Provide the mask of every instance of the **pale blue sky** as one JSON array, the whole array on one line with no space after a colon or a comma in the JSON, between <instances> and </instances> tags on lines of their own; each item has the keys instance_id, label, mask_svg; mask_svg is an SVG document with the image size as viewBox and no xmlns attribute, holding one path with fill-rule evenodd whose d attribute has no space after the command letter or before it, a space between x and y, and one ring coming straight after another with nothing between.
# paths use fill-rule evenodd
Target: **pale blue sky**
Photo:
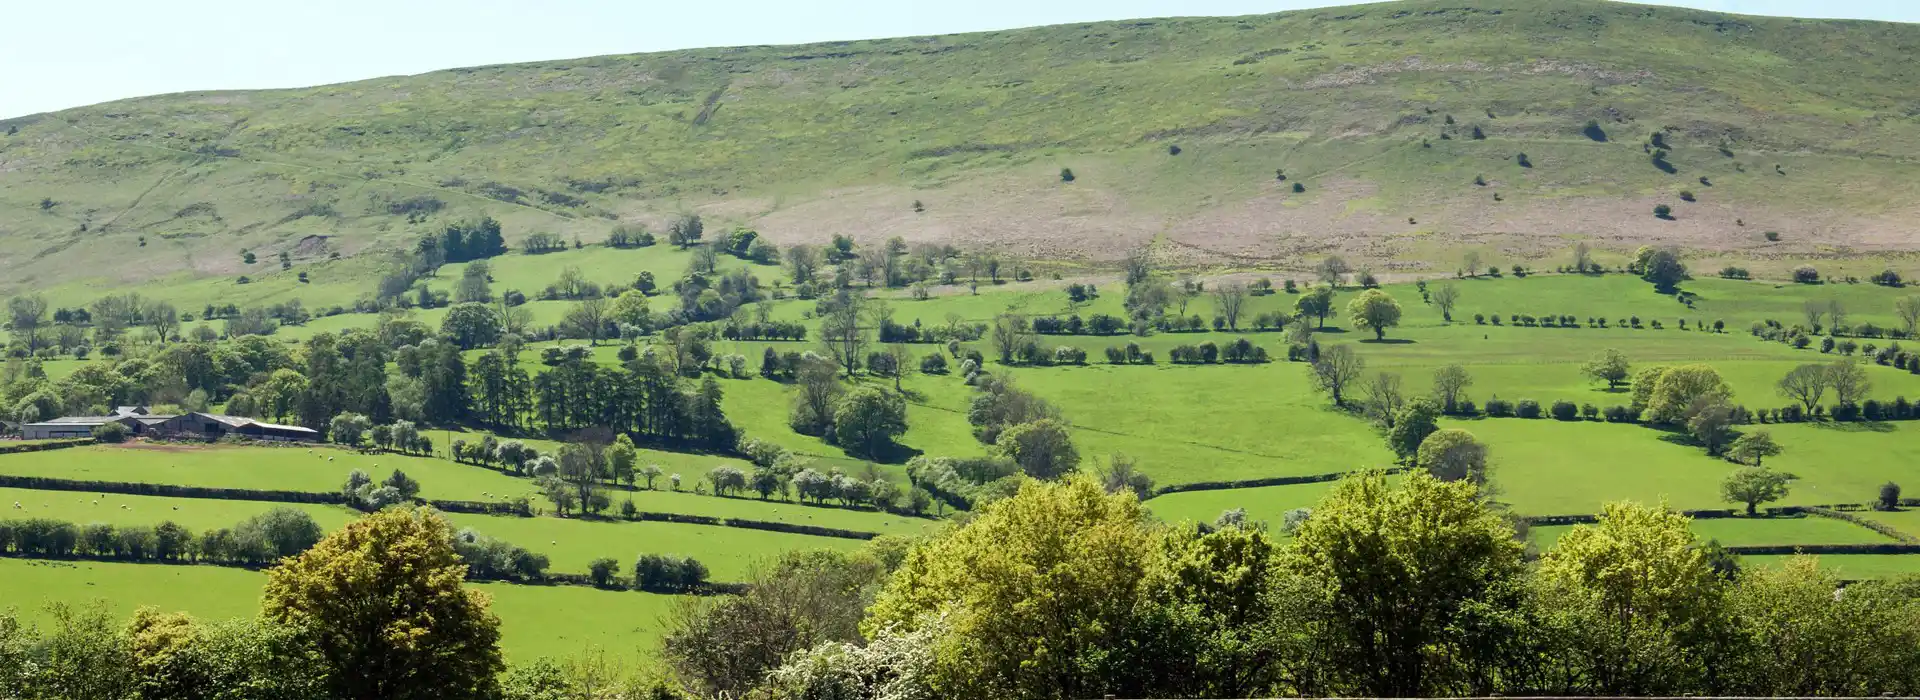
<instances>
[{"instance_id":1,"label":"pale blue sky","mask_svg":"<svg viewBox=\"0 0 1920 700\"><path fill-rule=\"evenodd\" d=\"M1345 4L1336 0L677 0L175 0L44 0L6 3L0 14L0 118L144 95L193 90L306 86L464 66L725 45L784 44L831 40L947 33L1096 20L1183 15L1236 15ZM1753 14L1920 21L1920 0L1674 0L1662 3Z\"/></svg>"}]
</instances>

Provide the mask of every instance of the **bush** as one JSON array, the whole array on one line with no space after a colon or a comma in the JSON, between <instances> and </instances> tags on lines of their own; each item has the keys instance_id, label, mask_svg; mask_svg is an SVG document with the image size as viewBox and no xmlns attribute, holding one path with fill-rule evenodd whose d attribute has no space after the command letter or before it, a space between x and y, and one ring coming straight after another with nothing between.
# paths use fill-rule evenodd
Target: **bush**
<instances>
[{"instance_id":1,"label":"bush","mask_svg":"<svg viewBox=\"0 0 1920 700\"><path fill-rule=\"evenodd\" d=\"M948 361L943 353L936 351L925 355L920 362L920 369L923 374L945 374L948 370Z\"/></svg>"},{"instance_id":2,"label":"bush","mask_svg":"<svg viewBox=\"0 0 1920 700\"><path fill-rule=\"evenodd\" d=\"M635 567L634 584L637 588L652 590L692 590L705 585L708 574L707 568L697 560L677 555L643 554L637 559Z\"/></svg>"},{"instance_id":3,"label":"bush","mask_svg":"<svg viewBox=\"0 0 1920 700\"><path fill-rule=\"evenodd\" d=\"M1820 275L1816 269L1810 266L1803 266L1794 269L1792 274L1794 282L1806 284L1816 284L1820 282Z\"/></svg>"},{"instance_id":4,"label":"bush","mask_svg":"<svg viewBox=\"0 0 1920 700\"><path fill-rule=\"evenodd\" d=\"M1572 421L1578 419L1580 408L1572 402L1561 400L1553 403L1550 410L1553 418L1563 421Z\"/></svg>"},{"instance_id":5,"label":"bush","mask_svg":"<svg viewBox=\"0 0 1920 700\"><path fill-rule=\"evenodd\" d=\"M102 443L122 443L128 438L130 431L124 424L117 422L109 422L93 428L92 434L95 440Z\"/></svg>"},{"instance_id":6,"label":"bush","mask_svg":"<svg viewBox=\"0 0 1920 700\"><path fill-rule=\"evenodd\" d=\"M1536 419L1542 416L1541 406L1537 401L1529 399L1523 399L1518 402L1515 412L1518 417L1528 419Z\"/></svg>"},{"instance_id":7,"label":"bush","mask_svg":"<svg viewBox=\"0 0 1920 700\"><path fill-rule=\"evenodd\" d=\"M1486 415L1493 417L1509 417L1513 415L1514 408L1511 402L1496 397L1488 399L1485 409Z\"/></svg>"},{"instance_id":8,"label":"bush","mask_svg":"<svg viewBox=\"0 0 1920 700\"><path fill-rule=\"evenodd\" d=\"M1615 423L1625 423L1632 422L1632 415L1629 409L1624 406L1615 405L1607 408L1602 412L1602 417L1606 422Z\"/></svg>"},{"instance_id":9,"label":"bush","mask_svg":"<svg viewBox=\"0 0 1920 700\"><path fill-rule=\"evenodd\" d=\"M1663 204L1655 206L1654 211L1655 218L1666 219L1672 219L1672 210L1670 206Z\"/></svg>"},{"instance_id":10,"label":"bush","mask_svg":"<svg viewBox=\"0 0 1920 700\"><path fill-rule=\"evenodd\" d=\"M604 588L610 587L617 582L619 563L614 558L599 558L590 563L589 576L596 586ZM627 505L631 506L631 501L626 501Z\"/></svg>"},{"instance_id":11,"label":"bush","mask_svg":"<svg viewBox=\"0 0 1920 700\"><path fill-rule=\"evenodd\" d=\"M1896 509L1900 504L1902 488L1896 483L1889 481L1880 487L1876 505L1879 510L1888 511Z\"/></svg>"}]
</instances>

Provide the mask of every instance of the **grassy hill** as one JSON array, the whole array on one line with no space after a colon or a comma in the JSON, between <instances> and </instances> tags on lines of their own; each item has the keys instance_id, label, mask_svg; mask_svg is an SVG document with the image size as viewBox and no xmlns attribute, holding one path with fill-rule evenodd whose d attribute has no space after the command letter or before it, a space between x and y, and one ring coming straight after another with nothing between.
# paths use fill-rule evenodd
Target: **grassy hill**
<instances>
[{"instance_id":1,"label":"grassy hill","mask_svg":"<svg viewBox=\"0 0 1920 700\"><path fill-rule=\"evenodd\" d=\"M0 271L8 289L75 289L252 275L292 289L277 255L326 280L359 276L374 262L358 255L486 211L504 220L511 240L540 230L597 241L618 221L659 227L673 214L698 210L715 226L748 225L779 242L823 241L832 233L997 246L1013 255L1071 263L1108 259L1149 242L1169 261L1197 266L1303 268L1307 257L1338 251L1388 270L1451 273L1464 246L1498 260L1552 257L1579 238L1615 251L1662 240L1733 260L1836 258L1872 264L1920 247L1912 225L1920 198L1920 25L1762 18L1584 0L1415 0L1237 18L1161 19L800 46L724 48L462 69L295 90L193 93L129 100L0 122ZM1658 131L1669 155L1656 164L1647 141ZM1674 220L1654 219L1655 204L1674 206Z\"/></svg>"}]
</instances>

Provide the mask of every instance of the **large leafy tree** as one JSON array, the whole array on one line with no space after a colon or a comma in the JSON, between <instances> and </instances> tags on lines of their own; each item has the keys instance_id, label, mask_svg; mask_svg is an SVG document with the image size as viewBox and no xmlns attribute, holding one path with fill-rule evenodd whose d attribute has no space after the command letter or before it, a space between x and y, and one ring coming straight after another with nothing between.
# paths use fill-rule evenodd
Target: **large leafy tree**
<instances>
[{"instance_id":1,"label":"large leafy tree","mask_svg":"<svg viewBox=\"0 0 1920 700\"><path fill-rule=\"evenodd\" d=\"M1070 432L1063 422L1049 417L1013 426L999 434L995 447L1006 457L1014 461L1028 475L1038 479L1057 479L1077 469L1080 456L1072 441Z\"/></svg>"},{"instance_id":2,"label":"large leafy tree","mask_svg":"<svg viewBox=\"0 0 1920 700\"><path fill-rule=\"evenodd\" d=\"M1630 365L1626 356L1618 350L1610 348L1593 358L1583 366L1582 373L1594 380L1606 382L1610 391L1616 389L1629 378Z\"/></svg>"},{"instance_id":3,"label":"large leafy tree","mask_svg":"<svg viewBox=\"0 0 1920 700\"><path fill-rule=\"evenodd\" d=\"M1436 431L1425 437L1418 447L1416 465L1427 473L1444 481L1466 481L1482 486L1486 485L1487 457L1487 447L1465 430L1450 428Z\"/></svg>"},{"instance_id":4,"label":"large leafy tree","mask_svg":"<svg viewBox=\"0 0 1920 700\"><path fill-rule=\"evenodd\" d=\"M843 395L836 403L833 416L833 426L839 443L854 453L871 458L879 456L892 442L894 438L907 430L906 405L903 397L876 387L862 386Z\"/></svg>"},{"instance_id":5,"label":"large leafy tree","mask_svg":"<svg viewBox=\"0 0 1920 700\"><path fill-rule=\"evenodd\" d=\"M1704 363L1667 368L1657 375L1646 403L1646 421L1657 424L1681 424L1692 416L1697 405L1724 403L1732 394L1731 389L1716 369Z\"/></svg>"},{"instance_id":6,"label":"large leafy tree","mask_svg":"<svg viewBox=\"0 0 1920 700\"><path fill-rule=\"evenodd\" d=\"M1794 475L1755 466L1735 469L1722 483L1722 497L1727 502L1745 504L1747 515L1754 515L1759 504L1779 500L1787 495Z\"/></svg>"},{"instance_id":7,"label":"large leafy tree","mask_svg":"<svg viewBox=\"0 0 1920 700\"><path fill-rule=\"evenodd\" d=\"M275 623L294 625L328 668L327 685L334 698L490 698L497 691L495 677L503 668L498 642L500 621L488 611L489 596L462 587L467 568L455 552L451 527L432 510L394 508L370 515L327 537L306 552L269 571L263 599L262 617Z\"/></svg>"},{"instance_id":8,"label":"large leafy tree","mask_svg":"<svg viewBox=\"0 0 1920 700\"><path fill-rule=\"evenodd\" d=\"M1383 339L1387 329L1399 325L1402 314L1402 310L1398 302L1385 292L1378 289L1367 289L1348 303L1347 311L1351 321L1355 327L1371 330L1375 333L1377 339Z\"/></svg>"},{"instance_id":9,"label":"large leafy tree","mask_svg":"<svg viewBox=\"0 0 1920 700\"><path fill-rule=\"evenodd\" d=\"M1597 524L1578 526L1563 536L1539 564L1536 609L1541 617L1537 634L1547 648L1542 651L1551 668L1542 676L1559 680L1565 686L1540 688L1543 692L1620 695L1683 692L1701 688L1717 640L1721 639L1726 580L1716 573L1690 529L1691 519L1660 507L1615 502L1604 507Z\"/></svg>"},{"instance_id":10,"label":"large leafy tree","mask_svg":"<svg viewBox=\"0 0 1920 700\"><path fill-rule=\"evenodd\" d=\"M993 503L964 528L912 549L871 608L861 629L870 637L944 623L949 630L938 640L933 684L943 697L1087 698L1109 693L1142 698L1173 669L1192 662L1155 645L1159 637L1142 616L1163 542L1143 507L1130 495L1109 495L1093 480L1084 477L1061 483L1026 482L1016 495Z\"/></svg>"},{"instance_id":11,"label":"large leafy tree","mask_svg":"<svg viewBox=\"0 0 1920 700\"><path fill-rule=\"evenodd\" d=\"M1298 530L1293 551L1284 556L1286 570L1304 584L1317 605L1307 606L1338 690L1379 697L1489 693L1487 670L1511 642L1523 594L1524 550L1502 518L1488 509L1471 483L1442 481L1417 472L1396 489L1381 475L1359 476L1340 483Z\"/></svg>"}]
</instances>

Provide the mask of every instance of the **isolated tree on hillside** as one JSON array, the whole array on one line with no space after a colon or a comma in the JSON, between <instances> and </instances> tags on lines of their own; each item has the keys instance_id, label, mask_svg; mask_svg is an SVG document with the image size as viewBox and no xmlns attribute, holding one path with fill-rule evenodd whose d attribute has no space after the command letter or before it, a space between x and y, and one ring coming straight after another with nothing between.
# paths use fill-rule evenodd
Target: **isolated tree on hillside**
<instances>
[{"instance_id":1,"label":"isolated tree on hillside","mask_svg":"<svg viewBox=\"0 0 1920 700\"><path fill-rule=\"evenodd\" d=\"M1690 410L1700 401L1704 400L1709 403L1724 403L1733 392L1716 369L1708 365L1696 364L1666 368L1654 383L1646 405L1647 421L1657 424L1679 424L1690 418Z\"/></svg>"},{"instance_id":2,"label":"isolated tree on hillside","mask_svg":"<svg viewBox=\"0 0 1920 700\"><path fill-rule=\"evenodd\" d=\"M1817 364L1803 364L1789 371L1776 385L1779 393L1784 397L1799 401L1807 412L1811 413L1820 402L1829 386L1827 366Z\"/></svg>"},{"instance_id":3,"label":"isolated tree on hillside","mask_svg":"<svg viewBox=\"0 0 1920 700\"><path fill-rule=\"evenodd\" d=\"M1295 302L1295 312L1302 317L1312 316L1318 319L1315 328L1324 329L1326 317L1332 314L1334 290L1330 285L1321 285L1313 288L1300 295Z\"/></svg>"},{"instance_id":4,"label":"isolated tree on hillside","mask_svg":"<svg viewBox=\"0 0 1920 700\"><path fill-rule=\"evenodd\" d=\"M1032 334L1026 317L1019 314L1001 314L994 319L990 339L1001 364L1012 364L1020 350L1032 341Z\"/></svg>"},{"instance_id":5,"label":"isolated tree on hillside","mask_svg":"<svg viewBox=\"0 0 1920 700\"><path fill-rule=\"evenodd\" d=\"M1651 250L1644 256L1641 269L1642 278L1654 284L1657 292L1664 293L1676 292L1679 284L1687 278L1687 269L1680 259L1677 249L1666 247Z\"/></svg>"},{"instance_id":6,"label":"isolated tree on hillside","mask_svg":"<svg viewBox=\"0 0 1920 700\"><path fill-rule=\"evenodd\" d=\"M1322 283L1331 286L1338 286L1345 275L1351 272L1352 268L1345 260L1338 256L1329 256L1316 266L1315 271Z\"/></svg>"},{"instance_id":7,"label":"isolated tree on hillside","mask_svg":"<svg viewBox=\"0 0 1920 700\"><path fill-rule=\"evenodd\" d=\"M1583 366L1583 373L1594 380L1606 382L1610 390L1616 389L1628 379L1630 371L1630 366L1627 357L1616 349L1609 348L1600 355L1595 357Z\"/></svg>"},{"instance_id":8,"label":"isolated tree on hillside","mask_svg":"<svg viewBox=\"0 0 1920 700\"><path fill-rule=\"evenodd\" d=\"M603 298L583 299L567 312L561 324L577 337L583 337L589 340L589 345L597 345L597 341L604 335L608 316L609 303Z\"/></svg>"},{"instance_id":9,"label":"isolated tree on hillside","mask_svg":"<svg viewBox=\"0 0 1920 700\"><path fill-rule=\"evenodd\" d=\"M836 402L833 417L833 425L838 443L858 455L872 459L879 457L898 435L902 434L907 430L905 400L899 395L873 386L860 386L846 393Z\"/></svg>"},{"instance_id":10,"label":"isolated tree on hillside","mask_svg":"<svg viewBox=\"0 0 1920 700\"><path fill-rule=\"evenodd\" d=\"M1466 388L1470 387L1473 382L1471 375L1465 368L1457 364L1450 364L1437 369L1434 374L1433 396L1440 402L1440 407L1444 412L1451 413L1457 410Z\"/></svg>"},{"instance_id":11,"label":"isolated tree on hillside","mask_svg":"<svg viewBox=\"0 0 1920 700\"><path fill-rule=\"evenodd\" d=\"M1487 460L1487 448L1470 433L1459 429L1441 429L1432 433L1422 440L1416 454L1416 465L1430 475L1443 481L1467 481L1478 486L1484 486L1486 482Z\"/></svg>"},{"instance_id":12,"label":"isolated tree on hillside","mask_svg":"<svg viewBox=\"0 0 1920 700\"><path fill-rule=\"evenodd\" d=\"M1380 425L1392 427L1400 410L1405 403L1403 383L1399 374L1386 372L1378 372L1361 387L1366 395L1366 411Z\"/></svg>"},{"instance_id":13,"label":"isolated tree on hillside","mask_svg":"<svg viewBox=\"0 0 1920 700\"><path fill-rule=\"evenodd\" d=\"M673 245L683 248L690 246L697 242L703 237L704 225L699 214L684 214L677 218L670 224L668 234L669 242Z\"/></svg>"},{"instance_id":14,"label":"isolated tree on hillside","mask_svg":"<svg viewBox=\"0 0 1920 700\"><path fill-rule=\"evenodd\" d=\"M1903 323L1905 332L1908 337L1920 337L1920 296L1907 296L1896 300L1894 306L1896 315Z\"/></svg>"},{"instance_id":15,"label":"isolated tree on hillside","mask_svg":"<svg viewBox=\"0 0 1920 700\"><path fill-rule=\"evenodd\" d=\"M1844 406L1857 405L1865 399L1871 388L1871 382L1864 369L1857 360L1846 358L1834 362L1826 367L1826 384L1833 390L1838 404Z\"/></svg>"},{"instance_id":16,"label":"isolated tree on hillside","mask_svg":"<svg viewBox=\"0 0 1920 700\"><path fill-rule=\"evenodd\" d=\"M1438 422L1440 408L1430 401L1421 399L1410 402L1399 410L1387 432L1386 438L1388 445L1402 462L1409 461L1416 456L1424 440L1439 429Z\"/></svg>"},{"instance_id":17,"label":"isolated tree on hillside","mask_svg":"<svg viewBox=\"0 0 1920 700\"><path fill-rule=\"evenodd\" d=\"M1399 325L1402 313L1400 305L1387 293L1378 289L1367 289L1348 303L1347 311L1351 321L1356 327L1372 330L1376 335L1376 340L1384 339L1386 329Z\"/></svg>"},{"instance_id":18,"label":"isolated tree on hillside","mask_svg":"<svg viewBox=\"0 0 1920 700\"><path fill-rule=\"evenodd\" d=\"M1755 515L1759 504L1778 500L1788 495L1788 485L1794 479L1793 475L1757 466L1735 469L1722 483L1722 499L1730 503L1744 503L1749 516Z\"/></svg>"},{"instance_id":19,"label":"isolated tree on hillside","mask_svg":"<svg viewBox=\"0 0 1920 700\"><path fill-rule=\"evenodd\" d=\"M863 297L852 294L846 294L836 300L827 314L823 317L820 330L820 336L830 355L845 371L850 378L858 368L861 355L868 343L868 332L860 324Z\"/></svg>"},{"instance_id":20,"label":"isolated tree on hillside","mask_svg":"<svg viewBox=\"0 0 1920 700\"><path fill-rule=\"evenodd\" d=\"M1214 284L1212 292L1216 302L1216 312L1225 317L1228 329L1237 331L1237 321L1241 314L1247 295L1247 284L1237 281L1225 281Z\"/></svg>"},{"instance_id":21,"label":"isolated tree on hillside","mask_svg":"<svg viewBox=\"0 0 1920 700\"><path fill-rule=\"evenodd\" d=\"M1727 456L1735 461L1757 467L1761 466L1764 458L1779 455L1783 449L1771 436L1769 432L1762 430L1745 433L1734 440L1727 450Z\"/></svg>"},{"instance_id":22,"label":"isolated tree on hillside","mask_svg":"<svg viewBox=\"0 0 1920 700\"><path fill-rule=\"evenodd\" d=\"M1718 456L1732 437L1734 421L1733 408L1713 398L1703 397L1696 400L1696 405L1689 410L1689 415L1686 420L1686 427L1690 435L1702 444L1709 456Z\"/></svg>"},{"instance_id":23,"label":"isolated tree on hillside","mask_svg":"<svg viewBox=\"0 0 1920 700\"><path fill-rule=\"evenodd\" d=\"M1337 344L1323 347L1318 358L1312 364L1313 375L1317 386L1329 395L1336 406L1344 406L1344 391L1358 378L1365 368L1365 361L1347 344Z\"/></svg>"},{"instance_id":24,"label":"isolated tree on hillside","mask_svg":"<svg viewBox=\"0 0 1920 700\"><path fill-rule=\"evenodd\" d=\"M1431 294L1430 298L1434 307L1442 312L1444 321L1452 322L1451 312L1455 307L1460 297L1460 292L1452 282L1440 284Z\"/></svg>"},{"instance_id":25,"label":"isolated tree on hillside","mask_svg":"<svg viewBox=\"0 0 1920 700\"><path fill-rule=\"evenodd\" d=\"M1038 420L1012 426L1001 432L995 444L1000 453L1020 466L1027 475L1039 479L1058 479L1077 469L1080 457L1067 426L1062 422L1048 417Z\"/></svg>"}]
</instances>

